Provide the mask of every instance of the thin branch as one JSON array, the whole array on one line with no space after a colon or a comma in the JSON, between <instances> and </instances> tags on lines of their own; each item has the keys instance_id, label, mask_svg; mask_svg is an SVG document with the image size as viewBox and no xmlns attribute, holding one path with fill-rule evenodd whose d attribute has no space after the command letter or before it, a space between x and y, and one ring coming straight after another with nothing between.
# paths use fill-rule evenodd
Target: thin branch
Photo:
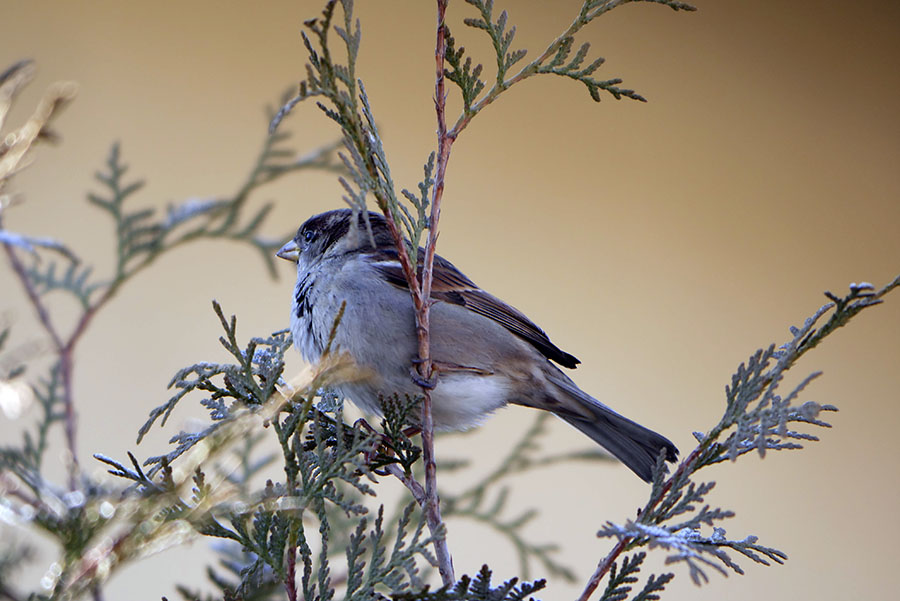
<instances>
[{"instance_id":1,"label":"thin branch","mask_svg":"<svg viewBox=\"0 0 900 601\"><path fill-rule=\"evenodd\" d=\"M587 601L599 585L603 578L609 571L615 561L633 540L627 537L621 539L600 562L588 581L577 601ZM639 514L644 513L654 508L666 495L676 480L681 479L693 464L703 453L708 446L701 442L679 466L650 500L647 505Z\"/></svg>"},{"instance_id":2,"label":"thin branch","mask_svg":"<svg viewBox=\"0 0 900 601\"><path fill-rule=\"evenodd\" d=\"M14 141L10 144L4 141L0 161L0 189L14 175L28 164L26 159L36 143L48 134L48 126L61 109L74 98L77 88L74 84L58 83L51 87L42 98L32 116L15 132L6 138ZM71 468L67 470L69 487L74 490L77 484L78 462L76 451L76 420L71 389L71 373L72 357L51 319L46 306L41 300L25 268L11 244L3 243L4 249L11 266L24 287L27 297L34 308L43 327L48 332L59 355L60 369L64 384L65 427L67 447L70 456ZM18 93L33 77L33 65L27 61L15 65L3 75L0 87L0 122L4 119L12 101Z\"/></svg>"},{"instance_id":3,"label":"thin branch","mask_svg":"<svg viewBox=\"0 0 900 601\"><path fill-rule=\"evenodd\" d=\"M37 293L22 263L11 244L4 243L3 246L11 266L22 284L30 302L34 308L41 324L50 336L57 351L61 351L64 346L65 346L55 326L52 321L47 309ZM2 222L0 222L0 227L2 227Z\"/></svg>"},{"instance_id":4,"label":"thin branch","mask_svg":"<svg viewBox=\"0 0 900 601\"><path fill-rule=\"evenodd\" d=\"M407 252L404 237L397 227L391 208L392 204L381 186L374 186L373 192L383 213L398 252L398 257L411 294L415 313L419 360L417 366L422 386L423 398L421 416L421 431L425 472L425 487L421 495L409 479L401 478L421 506L434 541L434 549L444 586L453 586L456 581L441 514L437 486L434 452L434 430L431 395L428 383L432 381L433 372L430 351L430 297L433 275L433 267L444 178L453 138L448 135L444 113L446 95L444 89L444 65L446 53L445 24L446 0L437 0L437 9L435 104L438 122L438 155L429 224L429 232L420 280ZM366 148L359 142L358 150L365 159L367 171L374 181L379 181L379 172Z\"/></svg>"},{"instance_id":5,"label":"thin branch","mask_svg":"<svg viewBox=\"0 0 900 601\"><path fill-rule=\"evenodd\" d=\"M421 297L424 301L416 310L419 347L419 375L426 381L431 381L433 373L430 351L430 314L433 268L445 175L453 139L448 137L445 118L444 66L446 57L445 20L447 0L437 0L435 95L434 99L438 126L438 148L435 181L433 189L427 242L421 277ZM421 416L423 455L425 470L425 499L424 512L433 535L435 551L439 569L444 585L450 587L456 583L452 561L445 535L437 532L444 532L437 486L436 467L434 449L434 426L430 391L423 386L424 395Z\"/></svg>"},{"instance_id":6,"label":"thin branch","mask_svg":"<svg viewBox=\"0 0 900 601\"><path fill-rule=\"evenodd\" d=\"M388 473L398 478L408 489L417 503L424 509L426 502L426 496L425 491L421 485L411 474L407 474L398 464L394 463L389 465L384 468Z\"/></svg>"},{"instance_id":7,"label":"thin branch","mask_svg":"<svg viewBox=\"0 0 900 601\"><path fill-rule=\"evenodd\" d=\"M48 310L38 294L21 261L12 247L4 243L4 250L28 297L38 316L40 322L51 338L58 356L62 382L66 445L74 469L69 470L68 479L69 488L74 491L77 487L77 473L79 465L77 454L77 417L74 406L73 377L73 363L75 347L89 324L98 311L111 299L124 279L118 281L108 288L101 297L84 311L67 339L63 340L51 319Z\"/></svg>"}]
</instances>

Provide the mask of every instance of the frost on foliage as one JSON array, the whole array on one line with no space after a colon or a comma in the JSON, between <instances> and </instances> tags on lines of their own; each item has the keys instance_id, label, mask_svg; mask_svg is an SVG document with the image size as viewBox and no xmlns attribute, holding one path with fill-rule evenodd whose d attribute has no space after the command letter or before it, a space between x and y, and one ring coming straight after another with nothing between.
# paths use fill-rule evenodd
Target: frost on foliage
<instances>
[{"instance_id":1,"label":"frost on foliage","mask_svg":"<svg viewBox=\"0 0 900 601\"><path fill-rule=\"evenodd\" d=\"M719 422L707 432L693 434L699 443L667 479L662 456L657 463L650 498L635 518L622 525L609 522L599 531L599 536L619 539L619 544L600 564L597 574L609 576L606 601L625 599L630 593L630 582L617 582L626 566L637 572L640 568L632 564L619 566L616 559L621 552L641 547L661 548L669 552L667 563L684 562L693 581L698 585L709 580L703 568L712 568L721 573L744 573L729 553L738 553L760 564L781 563L787 558L782 551L760 544L755 536L729 540L719 522L734 515L734 511L710 506L705 499L715 486L715 482L698 482L693 479L700 469L757 452L763 458L768 452L802 448L802 443L817 441L818 437L802 430L809 427L831 427L821 419L821 413L836 411L834 406L800 399L811 382L821 374L814 373L804 378L786 393L780 391L786 373L800 357L863 309L880 303L884 295L900 285L899 277L877 292L870 284L853 284L845 297L825 293L832 302L819 309L799 327L790 328L792 338L784 344L759 350L738 367L725 391L725 410Z\"/></svg>"},{"instance_id":2,"label":"frost on foliage","mask_svg":"<svg viewBox=\"0 0 900 601\"><path fill-rule=\"evenodd\" d=\"M688 565L691 579L696 584L708 582L708 577L702 567L710 567L727 576L727 567L740 575L744 573L738 564L732 560L726 550L730 549L764 565L770 565L769 560L782 564L787 557L784 553L778 550L758 544L756 536L748 536L740 540L731 540L726 537L724 528L714 527L709 535L702 534L700 528L685 527L676 530L629 520L622 526L609 522L599 531L598 536L636 540L650 549L658 547L672 553L666 559L667 564L684 562Z\"/></svg>"}]
</instances>

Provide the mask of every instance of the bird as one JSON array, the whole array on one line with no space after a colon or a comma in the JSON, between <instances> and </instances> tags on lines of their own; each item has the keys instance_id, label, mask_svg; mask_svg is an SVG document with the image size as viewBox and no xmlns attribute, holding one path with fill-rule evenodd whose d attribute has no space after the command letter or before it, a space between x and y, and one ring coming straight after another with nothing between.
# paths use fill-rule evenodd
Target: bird
<instances>
[{"instance_id":1,"label":"bird","mask_svg":"<svg viewBox=\"0 0 900 601\"><path fill-rule=\"evenodd\" d=\"M482 289L445 258L434 255L430 317L430 352L433 363L432 415L435 431L463 430L477 426L498 409L511 404L549 411L591 438L648 483L661 453L669 463L677 460L678 448L667 438L623 416L579 388L560 368L575 368L581 361L553 344L546 333L520 311ZM383 399L396 395L421 395L423 382L415 377L412 367L419 354L413 301L386 218L379 213L340 208L309 217L297 231L296 235L276 253L278 257L297 263L297 277L291 306L290 329L294 344L307 362L317 363L326 351L333 330L330 349L345 352L368 377L339 384L336 391L369 415L381 416ZM343 306L343 314L335 330L335 321Z\"/></svg>"}]
</instances>

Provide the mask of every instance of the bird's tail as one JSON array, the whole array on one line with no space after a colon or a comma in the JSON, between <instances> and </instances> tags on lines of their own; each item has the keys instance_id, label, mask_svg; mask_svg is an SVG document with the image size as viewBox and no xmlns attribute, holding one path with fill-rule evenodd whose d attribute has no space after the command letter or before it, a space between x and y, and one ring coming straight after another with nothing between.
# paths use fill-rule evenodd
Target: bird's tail
<instances>
[{"instance_id":1,"label":"bird's tail","mask_svg":"<svg viewBox=\"0 0 900 601\"><path fill-rule=\"evenodd\" d=\"M565 380L552 379L554 383L571 396L578 400L580 408L586 409L591 415L591 419L585 419L569 413L558 413L559 417L585 434L621 461L643 480L649 482L652 477L652 471L659 455L664 449L666 460L672 462L677 460L678 450L673 443L663 436L615 412L581 390L564 376Z\"/></svg>"}]
</instances>

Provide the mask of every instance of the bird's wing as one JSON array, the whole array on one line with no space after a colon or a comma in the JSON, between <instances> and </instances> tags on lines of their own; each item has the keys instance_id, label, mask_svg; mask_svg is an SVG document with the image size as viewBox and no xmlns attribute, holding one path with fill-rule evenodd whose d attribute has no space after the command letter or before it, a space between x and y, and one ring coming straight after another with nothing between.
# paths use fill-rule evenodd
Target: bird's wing
<instances>
[{"instance_id":1,"label":"bird's wing","mask_svg":"<svg viewBox=\"0 0 900 601\"><path fill-rule=\"evenodd\" d=\"M546 357L567 368L575 368L580 362L577 358L554 345L544 331L518 310L492 295L483 291L453 265L441 257L436 255L433 268L432 298L464 307L472 312L493 320L503 326L512 333L529 343ZM408 285L395 250L379 249L374 257L376 270L392 285L408 290Z\"/></svg>"}]
</instances>

